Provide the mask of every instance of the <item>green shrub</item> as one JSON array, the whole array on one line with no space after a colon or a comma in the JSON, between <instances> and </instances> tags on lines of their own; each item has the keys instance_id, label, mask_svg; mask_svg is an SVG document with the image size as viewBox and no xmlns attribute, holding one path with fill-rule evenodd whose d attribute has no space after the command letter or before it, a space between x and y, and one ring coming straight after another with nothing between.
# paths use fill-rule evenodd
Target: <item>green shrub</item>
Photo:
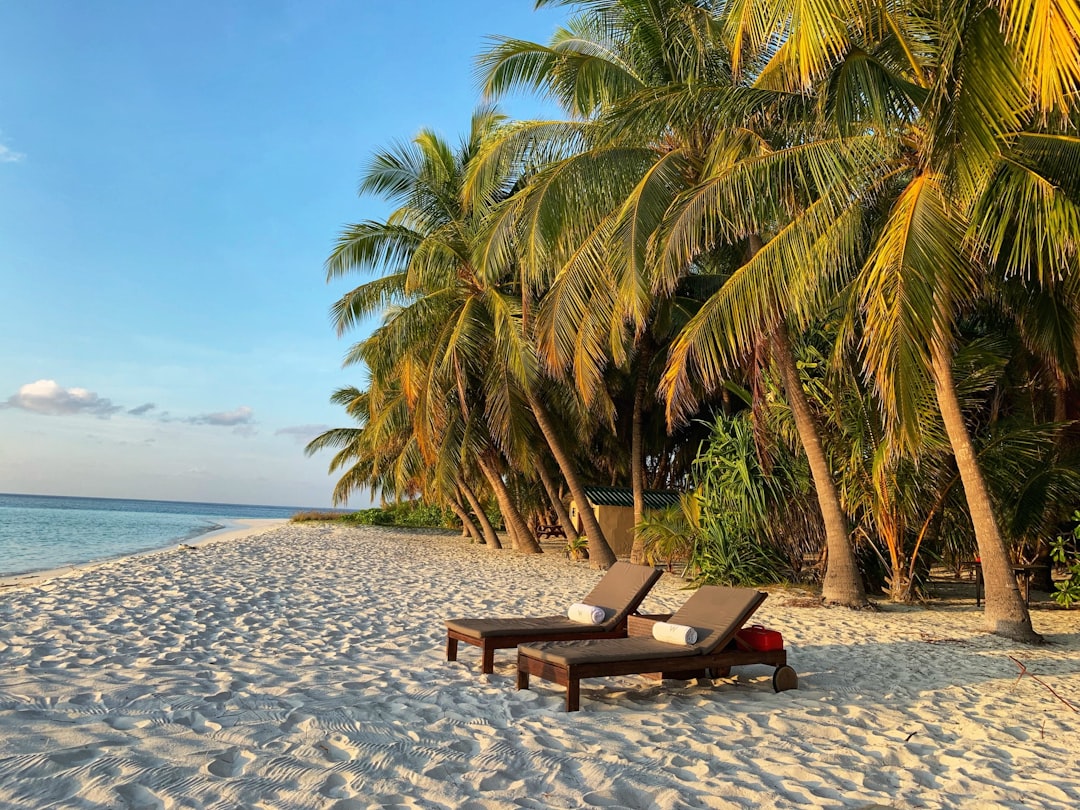
<instances>
[{"instance_id":1,"label":"green shrub","mask_svg":"<svg viewBox=\"0 0 1080 810\"><path fill-rule=\"evenodd\" d=\"M454 525L453 513L438 506L419 501L411 501L393 505L390 509L393 519L393 525L415 528L448 528Z\"/></svg>"},{"instance_id":2,"label":"green shrub","mask_svg":"<svg viewBox=\"0 0 1080 810\"><path fill-rule=\"evenodd\" d=\"M368 508L370 509L360 510L346 517L344 522L360 525L392 525L392 518L387 512L380 508Z\"/></svg>"},{"instance_id":3,"label":"green shrub","mask_svg":"<svg viewBox=\"0 0 1080 810\"><path fill-rule=\"evenodd\" d=\"M1068 578L1055 584L1056 591L1053 595L1054 600L1058 603L1067 608L1080 601L1080 556L1074 555L1070 557L1066 547L1066 541L1064 537L1059 537L1052 545L1051 556L1055 563L1066 566ZM1080 539L1080 511L1077 511L1072 518L1078 523L1073 533L1076 539Z\"/></svg>"},{"instance_id":4,"label":"green shrub","mask_svg":"<svg viewBox=\"0 0 1080 810\"><path fill-rule=\"evenodd\" d=\"M588 537L584 535L580 535L574 540L568 540L565 549L565 553L568 558L572 560L586 560L589 558L588 547Z\"/></svg>"},{"instance_id":5,"label":"green shrub","mask_svg":"<svg viewBox=\"0 0 1080 810\"><path fill-rule=\"evenodd\" d=\"M396 526L410 528L449 528L456 525L453 513L438 506L418 501L407 501L394 504L381 508L377 507L361 510L346 516L345 522L359 525Z\"/></svg>"},{"instance_id":6,"label":"green shrub","mask_svg":"<svg viewBox=\"0 0 1080 810\"><path fill-rule=\"evenodd\" d=\"M782 581L786 573L786 566L775 537L778 512L795 488L795 478L777 458L768 472L761 465L754 439L754 428L747 411L732 417L718 416L709 439L693 463L697 485L695 509L687 516L695 537L689 566L700 582L731 585L751 585Z\"/></svg>"},{"instance_id":7,"label":"green shrub","mask_svg":"<svg viewBox=\"0 0 1080 810\"><path fill-rule=\"evenodd\" d=\"M352 517L350 514L336 511L307 511L296 513L290 517L290 522L337 521L346 521Z\"/></svg>"}]
</instances>

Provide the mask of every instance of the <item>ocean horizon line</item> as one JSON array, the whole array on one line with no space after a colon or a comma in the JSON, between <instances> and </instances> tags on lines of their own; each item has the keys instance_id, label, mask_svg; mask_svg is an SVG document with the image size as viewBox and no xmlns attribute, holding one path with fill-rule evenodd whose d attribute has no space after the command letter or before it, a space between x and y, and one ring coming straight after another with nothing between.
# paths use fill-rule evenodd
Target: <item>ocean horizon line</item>
<instances>
[{"instance_id":1,"label":"ocean horizon line","mask_svg":"<svg viewBox=\"0 0 1080 810\"><path fill-rule=\"evenodd\" d=\"M106 496L49 494L20 492L0 492L0 497L35 498L58 500L125 502L134 502L150 504L169 504L226 507L243 507L305 511L327 511L344 513L356 510L327 506L304 506L292 504L277 504L190 500L182 499L124 497Z\"/></svg>"}]
</instances>

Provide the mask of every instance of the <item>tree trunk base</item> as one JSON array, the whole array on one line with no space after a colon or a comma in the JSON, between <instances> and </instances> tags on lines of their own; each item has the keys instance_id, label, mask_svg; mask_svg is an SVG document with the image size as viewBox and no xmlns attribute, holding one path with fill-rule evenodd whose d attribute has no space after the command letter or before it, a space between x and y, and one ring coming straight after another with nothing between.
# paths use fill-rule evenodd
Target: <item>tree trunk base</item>
<instances>
[{"instance_id":1,"label":"tree trunk base","mask_svg":"<svg viewBox=\"0 0 1080 810\"><path fill-rule=\"evenodd\" d=\"M867 599L844 600L831 598L827 598L823 596L822 601L823 605L830 607L840 607L852 610L873 612L877 612L878 608Z\"/></svg>"},{"instance_id":2,"label":"tree trunk base","mask_svg":"<svg viewBox=\"0 0 1080 810\"><path fill-rule=\"evenodd\" d=\"M1045 644L1046 640L1042 635L1034 631L1028 622L1005 621L1000 620L995 622L988 621L984 628L992 634L1000 636L1026 644L1037 645Z\"/></svg>"}]
</instances>

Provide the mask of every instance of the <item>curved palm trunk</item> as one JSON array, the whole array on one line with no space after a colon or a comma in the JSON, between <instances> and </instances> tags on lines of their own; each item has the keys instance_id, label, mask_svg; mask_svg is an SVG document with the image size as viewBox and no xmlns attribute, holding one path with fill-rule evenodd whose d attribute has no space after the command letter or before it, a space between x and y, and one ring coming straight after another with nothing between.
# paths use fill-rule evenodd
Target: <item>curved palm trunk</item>
<instances>
[{"instance_id":1,"label":"curved palm trunk","mask_svg":"<svg viewBox=\"0 0 1080 810\"><path fill-rule=\"evenodd\" d=\"M482 544L483 540L476 525L471 519L461 503L455 498L448 498L448 503L451 509L462 523L462 528L463 536L470 537L475 542Z\"/></svg>"},{"instance_id":2,"label":"curved palm trunk","mask_svg":"<svg viewBox=\"0 0 1080 810\"><path fill-rule=\"evenodd\" d=\"M492 549L501 549L502 545L476 494L468 484L460 482L459 487L470 505L483 533L483 542Z\"/></svg>"},{"instance_id":3,"label":"curved palm trunk","mask_svg":"<svg viewBox=\"0 0 1080 810\"><path fill-rule=\"evenodd\" d=\"M631 478L633 498L634 528L634 537L630 559L631 563L640 564L644 563L644 544L639 528L644 518L644 496L645 484L643 427L648 368L652 358L652 348L643 344L639 353L634 394L631 433Z\"/></svg>"},{"instance_id":4,"label":"curved palm trunk","mask_svg":"<svg viewBox=\"0 0 1080 810\"><path fill-rule=\"evenodd\" d=\"M591 567L605 570L611 567L617 560L600 527L586 497L583 485L571 460L559 440L555 426L546 408L536 395L530 389L527 393L529 403L534 413L537 422L544 436L576 503L588 541L589 554Z\"/></svg>"},{"instance_id":5,"label":"curved palm trunk","mask_svg":"<svg viewBox=\"0 0 1080 810\"><path fill-rule=\"evenodd\" d=\"M944 341L939 339L932 348L932 371L939 406L963 485L982 563L986 597L984 614L986 629L993 633L1020 641L1035 643L1042 641L1042 637L1033 630L1028 610L1021 597L1004 541L998 528L992 505L963 416L955 389L950 358L943 347Z\"/></svg>"},{"instance_id":6,"label":"curved palm trunk","mask_svg":"<svg viewBox=\"0 0 1080 810\"><path fill-rule=\"evenodd\" d=\"M537 459L536 467L541 481L559 521L569 543L575 542L578 538L577 531L570 518L569 513L559 496L558 489L555 484L548 469L546 460L541 457Z\"/></svg>"},{"instance_id":7,"label":"curved palm trunk","mask_svg":"<svg viewBox=\"0 0 1080 810\"><path fill-rule=\"evenodd\" d=\"M849 529L823 448L815 421L804 393L786 327L781 316L770 333L773 357L780 371L786 395L792 410L797 430L808 459L826 532L827 559L821 594L826 602L857 608L866 607L868 602L849 538Z\"/></svg>"},{"instance_id":8,"label":"curved palm trunk","mask_svg":"<svg viewBox=\"0 0 1080 810\"><path fill-rule=\"evenodd\" d=\"M1059 367L1053 367L1052 372L1053 421L1060 425L1068 421L1068 403L1069 381ZM1067 430L1059 430L1058 435L1058 444L1060 449L1067 434Z\"/></svg>"},{"instance_id":9,"label":"curved palm trunk","mask_svg":"<svg viewBox=\"0 0 1080 810\"><path fill-rule=\"evenodd\" d=\"M479 465L487 478L497 499L509 532L516 541L515 549L523 553L542 553L542 549L530 530L513 501L503 479L487 455L482 453L478 460Z\"/></svg>"}]
</instances>

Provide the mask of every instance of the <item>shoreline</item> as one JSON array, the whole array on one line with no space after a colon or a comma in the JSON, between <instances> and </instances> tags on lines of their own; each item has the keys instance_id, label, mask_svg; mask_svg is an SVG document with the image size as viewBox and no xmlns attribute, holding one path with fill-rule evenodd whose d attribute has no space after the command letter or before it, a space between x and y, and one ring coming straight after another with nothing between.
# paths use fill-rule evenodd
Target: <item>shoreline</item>
<instances>
[{"instance_id":1,"label":"shoreline","mask_svg":"<svg viewBox=\"0 0 1080 810\"><path fill-rule=\"evenodd\" d=\"M0 594L14 588L23 587L31 587L56 578L60 578L111 563L131 558L136 558L163 553L186 545L196 547L228 539L236 539L270 530L282 524L288 523L288 519L268 518L253 518L249 519L230 519L229 524L178 542L174 540L166 545L127 554L120 554L116 556L19 574L0 575Z\"/></svg>"},{"instance_id":2,"label":"shoreline","mask_svg":"<svg viewBox=\"0 0 1080 810\"><path fill-rule=\"evenodd\" d=\"M193 550L125 557L53 579L43 586L0 592L0 806L209 808L219 806L289 806L349 810L366 807L648 807L660 810L895 807L1070 810L1080 804L1079 718L1060 701L1080 706L1080 632L1075 611L1039 611L1032 620L1051 643L1034 648L984 633L973 601L939 610L914 606L873 612L811 605L798 595L773 590L751 622L782 631L800 689L774 694L769 667L739 667L725 678L653 681L633 676L586 680L581 687L581 712L565 714L563 688L541 680L518 692L513 651L496 653L494 675L480 675L477 649L464 645L456 663L446 662L445 619L457 616L555 615L593 588L601 573L555 554L528 556L486 549L450 532L292 523L208 538ZM642 603L642 613L670 612L688 599L683 580L666 573ZM1021 677L1012 658L1034 677Z\"/></svg>"}]
</instances>

